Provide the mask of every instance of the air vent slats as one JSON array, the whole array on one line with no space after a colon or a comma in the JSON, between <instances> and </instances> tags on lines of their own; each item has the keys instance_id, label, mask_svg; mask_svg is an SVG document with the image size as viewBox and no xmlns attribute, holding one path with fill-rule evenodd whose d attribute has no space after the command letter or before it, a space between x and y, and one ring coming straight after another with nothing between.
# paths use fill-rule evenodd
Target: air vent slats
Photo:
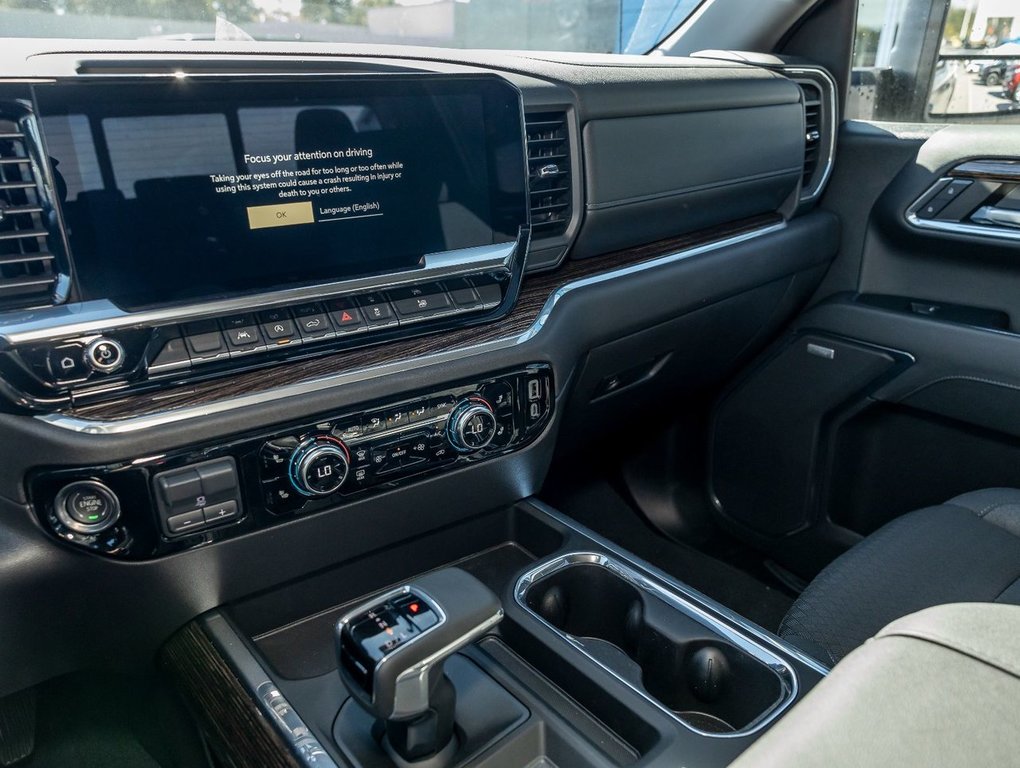
<instances>
[{"instance_id":1,"label":"air vent slats","mask_svg":"<svg viewBox=\"0 0 1020 768\"><path fill-rule=\"evenodd\" d=\"M42 206L25 205L23 206L13 206L3 209L3 214L6 216L10 216L34 214L41 214L43 210Z\"/></svg>"},{"instance_id":2,"label":"air vent slats","mask_svg":"<svg viewBox=\"0 0 1020 768\"><path fill-rule=\"evenodd\" d=\"M36 179L25 134L21 129L13 108L0 104L0 310L51 303L56 274L55 259L48 246L49 231L46 226L45 210Z\"/></svg>"},{"instance_id":3,"label":"air vent slats","mask_svg":"<svg viewBox=\"0 0 1020 768\"><path fill-rule=\"evenodd\" d=\"M55 257L51 254L43 252L28 254L0 254L0 265L5 264L24 263L36 261L46 261L51 260Z\"/></svg>"},{"instance_id":4,"label":"air vent slats","mask_svg":"<svg viewBox=\"0 0 1020 768\"><path fill-rule=\"evenodd\" d=\"M821 138L822 123L821 100L821 93L816 85L801 80L800 85L804 95L805 115L805 159L803 177L803 182L805 186L809 185L818 167L819 155L818 150Z\"/></svg>"},{"instance_id":5,"label":"air vent slats","mask_svg":"<svg viewBox=\"0 0 1020 768\"><path fill-rule=\"evenodd\" d=\"M793 70L790 76L801 89L804 114L804 160L802 178L801 201L814 200L821 193L829 174L834 139L833 128L834 115L827 114L833 102L833 85L830 78L820 69L803 68Z\"/></svg>"},{"instance_id":6,"label":"air vent slats","mask_svg":"<svg viewBox=\"0 0 1020 768\"><path fill-rule=\"evenodd\" d=\"M571 185L569 134L566 114L562 112L534 113L526 115L527 148L528 156L532 228L535 238L551 237L565 233L570 220L572 191Z\"/></svg>"},{"instance_id":7,"label":"air vent slats","mask_svg":"<svg viewBox=\"0 0 1020 768\"><path fill-rule=\"evenodd\" d=\"M0 281L0 299L9 299L20 298L26 293L47 293L52 286L53 278L46 276L36 277L28 276L19 278L10 279L6 278Z\"/></svg>"},{"instance_id":8,"label":"air vent slats","mask_svg":"<svg viewBox=\"0 0 1020 768\"><path fill-rule=\"evenodd\" d=\"M6 181L0 182L0 191L29 190L35 189L35 182L31 180L27 181Z\"/></svg>"},{"instance_id":9,"label":"air vent slats","mask_svg":"<svg viewBox=\"0 0 1020 768\"><path fill-rule=\"evenodd\" d=\"M533 164L553 162L556 161L567 160L568 156L564 154L537 154L534 156L529 158L529 163L535 163Z\"/></svg>"},{"instance_id":10,"label":"air vent slats","mask_svg":"<svg viewBox=\"0 0 1020 768\"><path fill-rule=\"evenodd\" d=\"M554 203L549 205L537 206L533 206L532 211L534 213L542 213L554 211L560 211L566 209L569 205L566 203Z\"/></svg>"},{"instance_id":11,"label":"air vent slats","mask_svg":"<svg viewBox=\"0 0 1020 768\"><path fill-rule=\"evenodd\" d=\"M35 229L33 230L26 230L4 231L0 230L0 241L19 240L29 238L44 238L47 234L46 230L42 229Z\"/></svg>"},{"instance_id":12,"label":"air vent slats","mask_svg":"<svg viewBox=\"0 0 1020 768\"><path fill-rule=\"evenodd\" d=\"M539 190L531 190L531 196L542 195L548 195L564 193L570 191L569 186L559 186L554 188Z\"/></svg>"}]
</instances>

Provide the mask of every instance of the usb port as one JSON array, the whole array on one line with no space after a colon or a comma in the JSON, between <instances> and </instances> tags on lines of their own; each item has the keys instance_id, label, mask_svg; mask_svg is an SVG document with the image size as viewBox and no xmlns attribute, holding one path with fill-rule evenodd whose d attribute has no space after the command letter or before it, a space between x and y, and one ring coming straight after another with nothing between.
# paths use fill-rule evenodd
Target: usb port
<instances>
[{"instance_id":1,"label":"usb port","mask_svg":"<svg viewBox=\"0 0 1020 768\"><path fill-rule=\"evenodd\" d=\"M540 400L542 395L541 390L541 381L538 379L531 379L528 383L528 401L535 401Z\"/></svg>"}]
</instances>

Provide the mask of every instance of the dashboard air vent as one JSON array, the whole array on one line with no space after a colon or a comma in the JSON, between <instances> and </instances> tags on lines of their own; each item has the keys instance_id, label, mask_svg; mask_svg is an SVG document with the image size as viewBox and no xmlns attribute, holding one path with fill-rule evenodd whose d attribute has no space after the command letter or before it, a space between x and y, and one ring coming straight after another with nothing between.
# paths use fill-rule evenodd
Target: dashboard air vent
<instances>
[{"instance_id":1,"label":"dashboard air vent","mask_svg":"<svg viewBox=\"0 0 1020 768\"><path fill-rule=\"evenodd\" d=\"M47 245L46 211L35 176L22 121L4 110L0 104L0 309L8 309L52 303L53 291L57 276L55 260Z\"/></svg>"},{"instance_id":2,"label":"dashboard air vent","mask_svg":"<svg viewBox=\"0 0 1020 768\"><path fill-rule=\"evenodd\" d=\"M818 167L822 132L822 94L819 88L813 83L802 81L799 84L804 96L805 120L805 157L803 177L803 183L806 188L811 182Z\"/></svg>"},{"instance_id":3,"label":"dashboard air vent","mask_svg":"<svg viewBox=\"0 0 1020 768\"><path fill-rule=\"evenodd\" d=\"M814 83L801 82L800 86L804 96L804 187L810 185L818 166L818 154L821 146L822 136L822 93Z\"/></svg>"},{"instance_id":4,"label":"dashboard air vent","mask_svg":"<svg viewBox=\"0 0 1020 768\"><path fill-rule=\"evenodd\" d=\"M801 194L800 199L803 204L819 198L830 175L835 138L835 86L830 76L822 68L805 68L787 69L787 74L800 87L803 98L805 125L805 151Z\"/></svg>"},{"instance_id":5,"label":"dashboard air vent","mask_svg":"<svg viewBox=\"0 0 1020 768\"><path fill-rule=\"evenodd\" d=\"M563 234L569 225L572 199L569 134L566 112L527 113L526 124L532 230L535 239L552 237Z\"/></svg>"}]
</instances>

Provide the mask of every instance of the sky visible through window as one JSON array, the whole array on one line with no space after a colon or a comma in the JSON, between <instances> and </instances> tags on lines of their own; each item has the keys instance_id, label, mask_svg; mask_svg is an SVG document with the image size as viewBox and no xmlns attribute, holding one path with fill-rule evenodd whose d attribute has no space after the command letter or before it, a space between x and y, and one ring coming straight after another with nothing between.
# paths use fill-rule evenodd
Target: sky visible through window
<instances>
[{"instance_id":1,"label":"sky visible through window","mask_svg":"<svg viewBox=\"0 0 1020 768\"><path fill-rule=\"evenodd\" d=\"M253 38L257 40L434 45L444 47L579 51L609 53L647 53L695 10L700 0L0 0L0 29L6 37L47 37L200 40ZM231 23L217 25L218 17Z\"/></svg>"}]
</instances>

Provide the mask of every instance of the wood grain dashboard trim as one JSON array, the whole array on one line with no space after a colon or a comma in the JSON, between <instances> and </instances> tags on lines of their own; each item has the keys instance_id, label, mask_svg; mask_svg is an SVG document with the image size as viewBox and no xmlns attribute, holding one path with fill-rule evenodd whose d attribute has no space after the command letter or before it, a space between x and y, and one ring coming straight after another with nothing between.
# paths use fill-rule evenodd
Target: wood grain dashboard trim
<instances>
[{"instance_id":1,"label":"wood grain dashboard trim","mask_svg":"<svg viewBox=\"0 0 1020 768\"><path fill-rule=\"evenodd\" d=\"M233 766L261 766L265 768L302 768L302 763L293 755L285 741L271 724L198 622L191 622L172 637L162 651L161 660L195 715L217 755Z\"/></svg>"},{"instance_id":2,"label":"wood grain dashboard trim","mask_svg":"<svg viewBox=\"0 0 1020 768\"><path fill-rule=\"evenodd\" d=\"M247 399L291 396L295 387L325 388L342 383L342 377L355 374L384 375L386 366L410 366L439 362L444 357L457 357L522 342L539 330L543 314L563 291L592 280L612 277L629 269L655 266L658 262L682 258L780 230L785 224L779 215L764 215L597 257L568 261L555 271L526 277L516 306L507 317L488 325L452 330L430 336L342 351L331 355L249 371L216 379L175 386L155 392L130 394L117 399L73 407L61 413L38 416L40 420L78 432L98 434L123 433L197 417L228 408L242 407Z\"/></svg>"}]
</instances>

